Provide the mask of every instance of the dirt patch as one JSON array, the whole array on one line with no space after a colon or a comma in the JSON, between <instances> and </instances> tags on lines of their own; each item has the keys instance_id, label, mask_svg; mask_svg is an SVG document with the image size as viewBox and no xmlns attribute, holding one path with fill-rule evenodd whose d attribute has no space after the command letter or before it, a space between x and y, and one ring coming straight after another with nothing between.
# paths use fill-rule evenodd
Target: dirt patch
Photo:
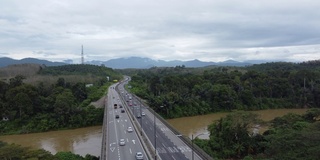
<instances>
[{"instance_id":1,"label":"dirt patch","mask_svg":"<svg viewBox=\"0 0 320 160\"><path fill-rule=\"evenodd\" d=\"M97 108L104 108L105 100L107 97L108 96L104 96L102 97L97 101L95 102L91 102L90 105L92 105L96 107Z\"/></svg>"}]
</instances>

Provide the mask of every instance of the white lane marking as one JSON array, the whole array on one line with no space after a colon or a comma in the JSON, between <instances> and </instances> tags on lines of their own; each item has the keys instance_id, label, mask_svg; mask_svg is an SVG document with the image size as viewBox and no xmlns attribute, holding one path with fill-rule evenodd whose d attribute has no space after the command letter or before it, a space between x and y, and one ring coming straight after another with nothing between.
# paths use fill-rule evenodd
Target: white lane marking
<instances>
[{"instance_id":1,"label":"white lane marking","mask_svg":"<svg viewBox=\"0 0 320 160\"><path fill-rule=\"evenodd\" d=\"M176 160L173 156L172 154L172 158L175 160Z\"/></svg>"},{"instance_id":2,"label":"white lane marking","mask_svg":"<svg viewBox=\"0 0 320 160\"><path fill-rule=\"evenodd\" d=\"M112 147L110 149L112 153L114 151L115 147Z\"/></svg>"},{"instance_id":3,"label":"white lane marking","mask_svg":"<svg viewBox=\"0 0 320 160\"><path fill-rule=\"evenodd\" d=\"M131 147L129 150L132 155Z\"/></svg>"},{"instance_id":4,"label":"white lane marking","mask_svg":"<svg viewBox=\"0 0 320 160\"><path fill-rule=\"evenodd\" d=\"M135 140L133 140L132 141L135 145Z\"/></svg>"}]
</instances>

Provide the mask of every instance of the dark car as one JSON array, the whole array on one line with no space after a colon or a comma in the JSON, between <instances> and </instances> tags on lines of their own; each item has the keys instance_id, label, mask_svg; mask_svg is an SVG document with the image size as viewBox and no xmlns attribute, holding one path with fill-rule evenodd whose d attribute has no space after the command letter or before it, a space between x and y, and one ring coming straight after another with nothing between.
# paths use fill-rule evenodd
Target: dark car
<instances>
[{"instance_id":1,"label":"dark car","mask_svg":"<svg viewBox=\"0 0 320 160\"><path fill-rule=\"evenodd\" d=\"M121 113L124 113L126 111L123 109L122 108Z\"/></svg>"},{"instance_id":2,"label":"dark car","mask_svg":"<svg viewBox=\"0 0 320 160\"><path fill-rule=\"evenodd\" d=\"M117 115L114 117L118 119L119 117L119 115Z\"/></svg>"}]
</instances>

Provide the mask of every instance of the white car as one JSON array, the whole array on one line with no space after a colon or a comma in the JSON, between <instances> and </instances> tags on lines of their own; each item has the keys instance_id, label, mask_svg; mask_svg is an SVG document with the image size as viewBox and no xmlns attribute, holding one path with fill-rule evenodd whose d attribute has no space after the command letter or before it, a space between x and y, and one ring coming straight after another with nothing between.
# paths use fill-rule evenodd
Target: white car
<instances>
[{"instance_id":1,"label":"white car","mask_svg":"<svg viewBox=\"0 0 320 160\"><path fill-rule=\"evenodd\" d=\"M142 152L137 152L136 155L136 159L139 160L143 160L143 156Z\"/></svg>"},{"instance_id":2,"label":"white car","mask_svg":"<svg viewBox=\"0 0 320 160\"><path fill-rule=\"evenodd\" d=\"M133 132L133 131L132 127L128 127L127 130L129 132Z\"/></svg>"},{"instance_id":3,"label":"white car","mask_svg":"<svg viewBox=\"0 0 320 160\"><path fill-rule=\"evenodd\" d=\"M140 114L143 116L145 116L145 113L143 112Z\"/></svg>"},{"instance_id":4,"label":"white car","mask_svg":"<svg viewBox=\"0 0 320 160\"><path fill-rule=\"evenodd\" d=\"M124 146L125 144L125 140L124 139L120 139L119 142L120 146Z\"/></svg>"}]
</instances>

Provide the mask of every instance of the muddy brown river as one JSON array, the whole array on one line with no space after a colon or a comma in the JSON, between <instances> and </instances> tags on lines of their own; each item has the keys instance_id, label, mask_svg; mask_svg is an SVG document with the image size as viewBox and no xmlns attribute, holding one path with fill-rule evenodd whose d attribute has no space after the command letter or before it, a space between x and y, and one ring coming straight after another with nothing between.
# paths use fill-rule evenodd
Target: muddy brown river
<instances>
[{"instance_id":1,"label":"muddy brown river","mask_svg":"<svg viewBox=\"0 0 320 160\"><path fill-rule=\"evenodd\" d=\"M42 148L49 151L54 154L59 151L70 151L76 154L84 156L87 154L95 155L96 156L100 156L101 148L101 139L102 137L101 126L97 126L93 127L89 127L69 130L55 131L40 133L17 135L0 136L0 140L5 142L18 144L22 146L29 147L37 149ZM190 137L190 139L193 134L195 138L197 136L200 138L208 138L207 130L207 126L216 120L227 115L229 113L214 113L212 114L172 119L168 120L168 122L184 135ZM308 109L275 109L273 110L252 111L262 116L260 118L266 121L272 120L275 117L281 116L291 112L291 113L304 114Z\"/></svg>"}]
</instances>

